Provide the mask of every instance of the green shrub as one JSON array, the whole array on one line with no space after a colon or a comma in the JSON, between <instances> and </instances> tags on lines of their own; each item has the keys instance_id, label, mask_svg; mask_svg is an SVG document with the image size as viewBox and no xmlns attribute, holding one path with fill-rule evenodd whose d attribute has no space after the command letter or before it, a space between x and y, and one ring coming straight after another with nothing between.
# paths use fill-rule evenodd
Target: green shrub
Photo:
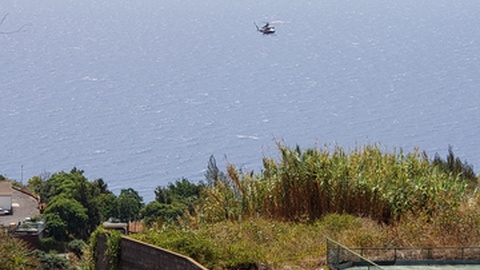
<instances>
[{"instance_id":1,"label":"green shrub","mask_svg":"<svg viewBox=\"0 0 480 270\"><path fill-rule=\"evenodd\" d=\"M192 258L207 267L212 267L218 259L218 255L215 247L209 238L194 232L193 230L184 229L174 226L168 225L156 232L144 233L146 234L131 235L130 237L179 253Z\"/></svg>"},{"instance_id":2,"label":"green shrub","mask_svg":"<svg viewBox=\"0 0 480 270\"><path fill-rule=\"evenodd\" d=\"M87 245L84 241L79 239L75 239L68 243L68 250L75 254L80 259L83 254L83 251L84 249Z\"/></svg>"},{"instance_id":3,"label":"green shrub","mask_svg":"<svg viewBox=\"0 0 480 270\"><path fill-rule=\"evenodd\" d=\"M327 234L332 238L336 238L336 236L347 230L354 230L358 228L362 225L358 219L353 216L344 214L340 214L332 213L334 214L329 214L323 217L321 221L317 223L323 230Z\"/></svg>"},{"instance_id":4,"label":"green shrub","mask_svg":"<svg viewBox=\"0 0 480 270\"><path fill-rule=\"evenodd\" d=\"M47 238L43 238L39 239L39 249L42 251L46 252L55 251L60 252L64 252L65 248L64 247L64 243L60 241L55 240L53 237L45 237Z\"/></svg>"},{"instance_id":5,"label":"green shrub","mask_svg":"<svg viewBox=\"0 0 480 270\"><path fill-rule=\"evenodd\" d=\"M121 241L122 235L119 231L115 230L106 230L100 226L90 235L87 253L91 258L91 263L86 262L82 263L84 268L89 269L93 267L91 264L97 260L96 255L97 255L96 251L98 240L98 238L102 235L106 237L106 241L107 249L105 253L107 259L110 267L110 269L116 269L120 258L121 248Z\"/></svg>"},{"instance_id":6,"label":"green shrub","mask_svg":"<svg viewBox=\"0 0 480 270\"><path fill-rule=\"evenodd\" d=\"M66 257L59 254L53 251L51 251L47 253L40 251L36 254L43 265L43 269L53 270L57 270L73 269L73 267L70 262L66 259Z\"/></svg>"},{"instance_id":7,"label":"green shrub","mask_svg":"<svg viewBox=\"0 0 480 270\"><path fill-rule=\"evenodd\" d=\"M106 254L109 259L110 267L111 270L117 269L117 268L119 261L121 252L121 248L120 244L122 235L119 231L115 230L111 230L106 234L107 238L107 247Z\"/></svg>"},{"instance_id":8,"label":"green shrub","mask_svg":"<svg viewBox=\"0 0 480 270\"><path fill-rule=\"evenodd\" d=\"M220 257L221 259L219 263L224 269L234 269L238 270L247 269L256 269L255 267L258 263L263 261L264 257L260 254L262 253L257 249L252 248L252 243L247 243L244 241L241 241L232 243L221 248L221 253Z\"/></svg>"}]
</instances>

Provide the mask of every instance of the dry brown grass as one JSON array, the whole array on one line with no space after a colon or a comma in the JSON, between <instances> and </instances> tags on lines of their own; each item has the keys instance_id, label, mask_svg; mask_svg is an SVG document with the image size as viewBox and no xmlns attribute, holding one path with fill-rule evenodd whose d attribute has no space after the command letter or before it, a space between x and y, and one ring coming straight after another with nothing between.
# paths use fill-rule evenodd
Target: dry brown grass
<instances>
[{"instance_id":1,"label":"dry brown grass","mask_svg":"<svg viewBox=\"0 0 480 270\"><path fill-rule=\"evenodd\" d=\"M480 246L480 215L479 198L474 190L467 188L467 184L462 178L432 164L424 154L417 150L411 153L405 153L401 150L390 153L381 150L378 145L359 147L348 153L339 146L311 149L289 148L279 144L281 156L279 160L264 158L264 168L260 174L242 173L229 164L225 179L216 179L205 190L196 214L189 216L190 220L182 224L182 228L160 227L145 235L138 235L138 239L180 252L190 256L205 252L210 261L200 262L209 264L214 269L247 269L250 264L260 265L265 269L319 269L325 266L326 243L324 238L329 237L349 247L447 246ZM187 244L191 250L174 250L184 248Z\"/></svg>"},{"instance_id":2,"label":"dry brown grass","mask_svg":"<svg viewBox=\"0 0 480 270\"><path fill-rule=\"evenodd\" d=\"M2 229L2 233L0 233L0 269L41 269L41 264L35 254L28 246L25 242L17 238L11 237L5 234Z\"/></svg>"},{"instance_id":3,"label":"dry brown grass","mask_svg":"<svg viewBox=\"0 0 480 270\"><path fill-rule=\"evenodd\" d=\"M141 240L167 248L173 248L168 244L174 242L179 246L196 246L209 247L208 252L214 254L215 261L199 261L205 265L209 265L211 269L249 269L238 267L243 263L255 264L263 269L320 269L326 266L326 237L330 237L348 247L403 247L444 246L480 246L480 219L477 207L466 212L450 218L450 222L442 222L434 221L428 218L412 214L393 224L386 225L371 219L342 214L330 214L314 222L305 221L301 222L284 222L261 218L254 218L241 221L227 221L212 223L195 223L194 227L185 226L181 228L166 226L151 229L150 232L131 236ZM173 250L190 256L187 250ZM191 250L197 257L202 250ZM199 241L197 245L189 241Z\"/></svg>"}]
</instances>

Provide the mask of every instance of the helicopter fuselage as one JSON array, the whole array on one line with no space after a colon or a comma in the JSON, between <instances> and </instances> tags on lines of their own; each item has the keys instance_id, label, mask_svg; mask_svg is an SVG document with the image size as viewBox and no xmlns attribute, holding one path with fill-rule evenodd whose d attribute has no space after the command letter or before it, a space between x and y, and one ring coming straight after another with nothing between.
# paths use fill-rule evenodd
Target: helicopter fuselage
<instances>
[{"instance_id":1,"label":"helicopter fuselage","mask_svg":"<svg viewBox=\"0 0 480 270\"><path fill-rule=\"evenodd\" d=\"M263 25L265 26L259 27L255 24L256 27L258 31L264 34L272 34L276 32L274 31L276 31L274 26L273 26L268 23L267 24Z\"/></svg>"},{"instance_id":2,"label":"helicopter fuselage","mask_svg":"<svg viewBox=\"0 0 480 270\"><path fill-rule=\"evenodd\" d=\"M271 34L275 33L275 28L273 26L269 26L267 27L262 27L259 31L263 33L264 34Z\"/></svg>"}]
</instances>

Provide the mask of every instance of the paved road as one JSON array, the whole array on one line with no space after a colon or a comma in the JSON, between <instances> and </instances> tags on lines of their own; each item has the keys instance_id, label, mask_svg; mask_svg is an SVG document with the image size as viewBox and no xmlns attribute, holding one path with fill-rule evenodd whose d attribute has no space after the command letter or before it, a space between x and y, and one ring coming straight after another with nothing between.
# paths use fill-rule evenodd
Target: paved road
<instances>
[{"instance_id":1,"label":"paved road","mask_svg":"<svg viewBox=\"0 0 480 270\"><path fill-rule=\"evenodd\" d=\"M12 223L18 223L19 221L23 221L27 217L33 217L40 214L38 206L37 200L29 195L26 194L15 189L12 189L12 197L13 215L0 216L0 223L7 226Z\"/></svg>"}]
</instances>

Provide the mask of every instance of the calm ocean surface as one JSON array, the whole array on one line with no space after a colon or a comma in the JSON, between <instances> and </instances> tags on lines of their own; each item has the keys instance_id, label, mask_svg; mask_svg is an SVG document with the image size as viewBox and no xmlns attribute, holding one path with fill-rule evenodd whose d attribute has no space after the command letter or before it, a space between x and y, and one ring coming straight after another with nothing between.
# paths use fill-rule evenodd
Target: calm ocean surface
<instances>
[{"instance_id":1,"label":"calm ocean surface","mask_svg":"<svg viewBox=\"0 0 480 270\"><path fill-rule=\"evenodd\" d=\"M476 0L345 0L293 1L149 0L137 1L115 0L44 0L1 0L0 17L9 14L0 28L0 32L13 30L27 24L24 32L0 35L0 175L23 181L45 172L70 171L74 166L83 170L89 179L103 178L114 192L130 187L137 189L147 202L153 200L155 188L184 177L194 181L201 181L210 155L214 154L221 170L228 161L245 170L260 171L262 156L277 157L275 141L284 141L286 145L308 147L335 142L347 149L369 143L380 143L387 149L402 148L408 152L417 146L432 156L436 153L446 157L448 145L452 145L455 154L472 164L478 173L480 160L480 1ZM275 35L265 36L256 31L253 22L261 23L270 20L281 20Z\"/></svg>"}]
</instances>

